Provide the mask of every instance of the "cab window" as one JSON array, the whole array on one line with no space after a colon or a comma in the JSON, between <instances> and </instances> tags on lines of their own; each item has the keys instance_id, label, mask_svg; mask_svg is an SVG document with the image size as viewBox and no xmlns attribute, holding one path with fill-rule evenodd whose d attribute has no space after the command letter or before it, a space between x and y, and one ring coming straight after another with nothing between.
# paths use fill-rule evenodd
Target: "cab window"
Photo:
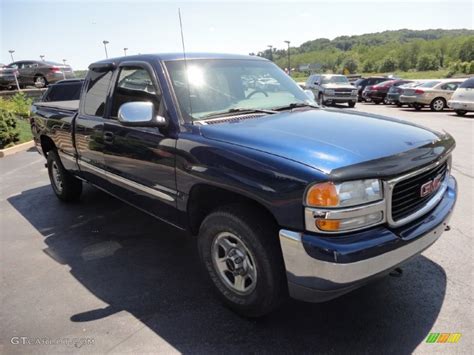
<instances>
[{"instance_id":1,"label":"cab window","mask_svg":"<svg viewBox=\"0 0 474 355\"><path fill-rule=\"evenodd\" d=\"M112 75L112 71L102 72L89 71L88 78L87 88L84 97L84 113L88 115L103 117L105 112L105 107L108 90Z\"/></svg>"}]
</instances>

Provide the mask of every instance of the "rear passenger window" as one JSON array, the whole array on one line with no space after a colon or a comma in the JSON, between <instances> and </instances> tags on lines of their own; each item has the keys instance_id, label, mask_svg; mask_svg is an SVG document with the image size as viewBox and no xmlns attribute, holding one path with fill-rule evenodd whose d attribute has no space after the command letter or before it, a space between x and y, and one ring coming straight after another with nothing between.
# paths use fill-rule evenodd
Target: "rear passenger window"
<instances>
[{"instance_id":1,"label":"rear passenger window","mask_svg":"<svg viewBox=\"0 0 474 355\"><path fill-rule=\"evenodd\" d=\"M105 72L101 72L89 71L89 78L87 90L84 97L84 113L88 115L103 117L104 116L106 99L112 74L112 71Z\"/></svg>"},{"instance_id":2,"label":"rear passenger window","mask_svg":"<svg viewBox=\"0 0 474 355\"><path fill-rule=\"evenodd\" d=\"M150 75L146 69L139 67L123 67L121 69L115 89L111 117L117 117L118 111L121 105L128 102L134 102L138 101L145 102L153 102L156 112L160 109L161 97L161 92L155 86ZM160 111L158 114L162 114Z\"/></svg>"},{"instance_id":3,"label":"rear passenger window","mask_svg":"<svg viewBox=\"0 0 474 355\"><path fill-rule=\"evenodd\" d=\"M441 86L442 91L443 90L448 90L452 91L456 90L459 84L460 83L448 83Z\"/></svg>"}]
</instances>

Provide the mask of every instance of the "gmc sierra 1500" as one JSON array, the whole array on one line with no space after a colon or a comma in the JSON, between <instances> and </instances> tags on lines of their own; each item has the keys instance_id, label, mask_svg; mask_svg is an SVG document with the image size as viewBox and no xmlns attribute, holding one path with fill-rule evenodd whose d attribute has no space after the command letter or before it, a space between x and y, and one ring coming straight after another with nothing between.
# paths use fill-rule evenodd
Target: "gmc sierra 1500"
<instances>
[{"instance_id":1,"label":"gmc sierra 1500","mask_svg":"<svg viewBox=\"0 0 474 355\"><path fill-rule=\"evenodd\" d=\"M388 273L435 242L446 228L456 200L456 181L450 174L451 156L455 143L451 136L391 118L319 108L314 100L274 64L259 57L209 54L167 54L130 56L91 63L79 100L39 103L33 106L36 146L45 155L53 191L62 201L78 200L85 181L158 218L195 235L201 260L212 284L224 302L239 314L254 317L269 313L288 295L306 301L323 301L336 297ZM271 91L254 84L262 81L274 82Z\"/></svg>"}]
</instances>

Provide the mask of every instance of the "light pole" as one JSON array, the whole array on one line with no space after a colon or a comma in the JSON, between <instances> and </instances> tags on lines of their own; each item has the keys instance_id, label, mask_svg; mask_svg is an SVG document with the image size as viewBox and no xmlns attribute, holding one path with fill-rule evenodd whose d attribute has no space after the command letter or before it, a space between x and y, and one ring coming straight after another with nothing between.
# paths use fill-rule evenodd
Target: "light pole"
<instances>
[{"instance_id":1,"label":"light pole","mask_svg":"<svg viewBox=\"0 0 474 355\"><path fill-rule=\"evenodd\" d=\"M108 59L107 44L110 42L106 40L103 41L105 51L106 59Z\"/></svg>"},{"instance_id":2,"label":"light pole","mask_svg":"<svg viewBox=\"0 0 474 355\"><path fill-rule=\"evenodd\" d=\"M127 54L127 52L128 48L124 47L126 48L123 48L124 52L124 56L128 55Z\"/></svg>"},{"instance_id":3,"label":"light pole","mask_svg":"<svg viewBox=\"0 0 474 355\"><path fill-rule=\"evenodd\" d=\"M65 66L66 64L67 59L66 61L66 59L62 59L62 60L64 64Z\"/></svg>"},{"instance_id":4,"label":"light pole","mask_svg":"<svg viewBox=\"0 0 474 355\"><path fill-rule=\"evenodd\" d=\"M287 43L288 49L287 49L288 65L288 73L291 77L291 71L290 54L290 41L288 40L283 41L286 43Z\"/></svg>"},{"instance_id":5,"label":"light pole","mask_svg":"<svg viewBox=\"0 0 474 355\"><path fill-rule=\"evenodd\" d=\"M65 67L62 71L63 75L63 78L66 79L65 71ZM66 66L66 59L62 59L64 66Z\"/></svg>"},{"instance_id":6,"label":"light pole","mask_svg":"<svg viewBox=\"0 0 474 355\"><path fill-rule=\"evenodd\" d=\"M45 55L40 55L41 60L44 61Z\"/></svg>"},{"instance_id":7,"label":"light pole","mask_svg":"<svg viewBox=\"0 0 474 355\"><path fill-rule=\"evenodd\" d=\"M271 45L266 46L270 49L270 60L273 61L273 54L272 50L273 46Z\"/></svg>"},{"instance_id":8,"label":"light pole","mask_svg":"<svg viewBox=\"0 0 474 355\"><path fill-rule=\"evenodd\" d=\"M14 50L10 50L8 51L10 54L12 62L14 62L13 53L16 51Z\"/></svg>"}]
</instances>

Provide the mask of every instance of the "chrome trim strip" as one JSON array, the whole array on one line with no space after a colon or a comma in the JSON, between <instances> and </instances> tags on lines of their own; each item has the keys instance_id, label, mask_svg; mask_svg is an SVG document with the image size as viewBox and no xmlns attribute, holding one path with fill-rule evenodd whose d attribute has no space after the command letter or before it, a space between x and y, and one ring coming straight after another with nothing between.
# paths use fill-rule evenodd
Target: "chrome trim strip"
<instances>
[{"instance_id":1,"label":"chrome trim strip","mask_svg":"<svg viewBox=\"0 0 474 355\"><path fill-rule=\"evenodd\" d=\"M388 270L415 255L423 251L437 240L443 232L450 216L436 228L414 241L404 246L386 253L367 259L347 264L343 264L324 261L313 258L307 254L301 241L302 233L286 230L280 230L279 235L285 266L287 271L288 281L301 284L303 279L307 284L305 286L317 289L318 285L321 281L329 281L336 284L346 284L358 281ZM297 279L301 279L299 283Z\"/></svg>"},{"instance_id":2,"label":"chrome trim strip","mask_svg":"<svg viewBox=\"0 0 474 355\"><path fill-rule=\"evenodd\" d=\"M384 199L371 204L339 209L323 209L306 207L304 212L305 214L305 225L307 230L319 233L332 234L344 233L357 230L365 229L369 227L384 223L386 222L386 203ZM382 211L382 220L372 224L336 232L329 232L320 230L315 224L315 218L334 219L339 219L352 218Z\"/></svg>"},{"instance_id":3,"label":"chrome trim strip","mask_svg":"<svg viewBox=\"0 0 474 355\"><path fill-rule=\"evenodd\" d=\"M169 195L162 192L128 179L122 177L102 169L95 166L86 162L79 160L78 162L79 166L81 166L85 168L93 171L100 175L102 175L108 178L113 180L118 183L130 188L134 189L153 196L165 201L174 202L175 198Z\"/></svg>"},{"instance_id":4,"label":"chrome trim strip","mask_svg":"<svg viewBox=\"0 0 474 355\"><path fill-rule=\"evenodd\" d=\"M451 156L449 156L421 169L409 173L384 182L384 194L387 200L386 212L388 224L392 227L397 227L410 222L420 217L431 210L442 198L447 188L451 169ZM444 180L437 193L425 203L425 205L412 214L395 222L392 217L392 196L394 187L397 183L425 172L437 167L438 166L445 163L448 159L448 164Z\"/></svg>"}]
</instances>

